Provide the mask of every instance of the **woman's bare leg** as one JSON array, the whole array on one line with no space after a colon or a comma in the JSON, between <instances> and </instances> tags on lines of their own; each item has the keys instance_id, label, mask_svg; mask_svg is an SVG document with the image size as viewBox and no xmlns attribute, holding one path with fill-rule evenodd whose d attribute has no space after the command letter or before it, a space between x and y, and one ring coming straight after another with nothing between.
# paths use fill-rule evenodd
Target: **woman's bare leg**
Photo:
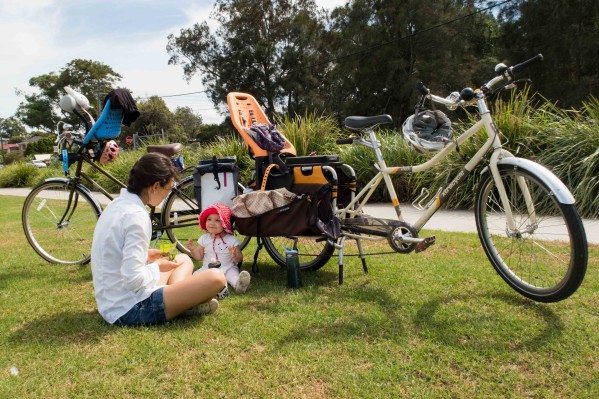
<instances>
[{"instance_id":1,"label":"woman's bare leg","mask_svg":"<svg viewBox=\"0 0 599 399\"><path fill-rule=\"evenodd\" d=\"M166 318L171 319L191 308L197 305L208 301L215 297L225 286L226 282L225 275L218 269L209 269L205 271L188 277L171 285L167 285L164 289L164 297Z\"/></svg>"},{"instance_id":2,"label":"woman's bare leg","mask_svg":"<svg viewBox=\"0 0 599 399\"><path fill-rule=\"evenodd\" d=\"M167 272L160 272L160 277L156 285L169 285L187 278L192 275L193 269L193 264L190 257L185 254L177 254L176 259L181 265L175 269L171 270Z\"/></svg>"},{"instance_id":3,"label":"woman's bare leg","mask_svg":"<svg viewBox=\"0 0 599 399\"><path fill-rule=\"evenodd\" d=\"M175 260L181 265L172 271L168 280L167 284L170 285L183 280L191 276L193 271L193 263L191 259L188 255L184 254L177 254Z\"/></svg>"}]
</instances>

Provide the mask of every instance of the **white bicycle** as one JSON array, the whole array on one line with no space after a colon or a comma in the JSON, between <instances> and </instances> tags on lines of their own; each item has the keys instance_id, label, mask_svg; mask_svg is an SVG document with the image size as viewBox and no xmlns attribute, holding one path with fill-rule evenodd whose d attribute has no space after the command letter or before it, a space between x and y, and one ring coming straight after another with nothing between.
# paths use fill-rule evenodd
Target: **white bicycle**
<instances>
[{"instance_id":1,"label":"white bicycle","mask_svg":"<svg viewBox=\"0 0 599 399\"><path fill-rule=\"evenodd\" d=\"M350 202L335 210L341 221L343 235L338 243L305 237L268 237L269 244L274 248L295 247L299 250L301 264L309 264L313 270L325 264L332 255L335 248L339 249L340 283L343 278L343 248L345 239L357 239L360 258L367 272L361 241L372 239L386 239L395 251L401 253L424 250L435 242L435 237L419 237L419 233L436 211L441 208L478 165L483 164L474 210L479 238L489 260L498 273L514 290L527 297L540 302L555 302L567 298L577 290L585 276L588 258L588 250L585 231L572 195L565 185L549 170L533 161L516 157L502 147L501 134L493 120L485 98L500 90L515 87L516 75L531 64L542 60L541 54L511 68L499 63L496 67L497 76L476 90L466 88L445 98L433 94L421 83L417 87L421 94L420 107L428 100L451 108L476 106L480 119L458 137L441 136L439 141L423 139L418 133L412 116L404 125L404 137L418 150L432 152L434 156L422 164L407 166L388 166L383 157L379 141L373 129L379 125L393 122L389 115L366 117L347 117L345 126L357 133L354 137L338 140L337 144L350 144L368 147L375 153L377 173ZM464 159L464 167L429 200L419 201L423 212L416 222L409 223L405 220L390 176L399 173L407 174L424 172L437 165L480 131L487 137L470 159ZM363 214L363 208L383 180L397 215L397 220L378 219ZM283 253L272 258L284 265Z\"/></svg>"}]
</instances>

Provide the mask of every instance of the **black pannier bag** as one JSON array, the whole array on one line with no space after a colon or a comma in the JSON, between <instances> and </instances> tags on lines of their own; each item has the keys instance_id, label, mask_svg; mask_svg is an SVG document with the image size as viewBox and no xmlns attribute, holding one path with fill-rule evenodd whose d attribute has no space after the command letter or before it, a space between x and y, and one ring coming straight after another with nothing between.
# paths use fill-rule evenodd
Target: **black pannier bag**
<instances>
[{"instance_id":1,"label":"black pannier bag","mask_svg":"<svg viewBox=\"0 0 599 399\"><path fill-rule=\"evenodd\" d=\"M195 167L193 175L194 181L195 196L199 207L202 210L215 203L221 203L231 208L233 198L238 195L239 169L237 163L236 157L232 156L219 159L215 156L210 160L201 160L199 165Z\"/></svg>"}]
</instances>

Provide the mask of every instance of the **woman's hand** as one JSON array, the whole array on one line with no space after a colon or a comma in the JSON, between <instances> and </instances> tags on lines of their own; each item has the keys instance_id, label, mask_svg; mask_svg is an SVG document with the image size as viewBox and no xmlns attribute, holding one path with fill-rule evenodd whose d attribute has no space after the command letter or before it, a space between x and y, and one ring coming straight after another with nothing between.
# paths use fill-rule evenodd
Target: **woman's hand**
<instances>
[{"instance_id":1,"label":"woman's hand","mask_svg":"<svg viewBox=\"0 0 599 399\"><path fill-rule=\"evenodd\" d=\"M167 258L160 258L154 261L157 263L159 267L160 272L167 272L172 270L180 266L180 262L179 264L176 260L173 261Z\"/></svg>"},{"instance_id":2,"label":"woman's hand","mask_svg":"<svg viewBox=\"0 0 599 399\"><path fill-rule=\"evenodd\" d=\"M155 248L150 248L148 251L148 257L147 261L150 263L156 262L159 259L163 257L163 256L160 250Z\"/></svg>"}]
</instances>

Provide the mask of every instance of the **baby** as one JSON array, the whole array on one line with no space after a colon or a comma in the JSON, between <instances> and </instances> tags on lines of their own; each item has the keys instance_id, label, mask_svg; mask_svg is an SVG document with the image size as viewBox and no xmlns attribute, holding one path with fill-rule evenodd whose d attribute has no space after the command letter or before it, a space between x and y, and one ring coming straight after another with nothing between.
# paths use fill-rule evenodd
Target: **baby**
<instances>
[{"instance_id":1,"label":"baby","mask_svg":"<svg viewBox=\"0 0 599 399\"><path fill-rule=\"evenodd\" d=\"M192 259L203 260L203 266L193 274L215 267L220 267L226 277L227 282L232 286L237 294L241 294L245 293L250 283L250 274L245 270L240 272L238 265L243 261L243 256L239 248L240 242L233 233L230 220L231 212L229 208L225 205L216 203L206 208L199 216L199 224L202 229L208 232L208 234L203 234L198 240L198 246L194 244L193 240L188 240L187 247L191 252ZM227 287L219 294L220 299L228 296L228 290Z\"/></svg>"}]
</instances>

